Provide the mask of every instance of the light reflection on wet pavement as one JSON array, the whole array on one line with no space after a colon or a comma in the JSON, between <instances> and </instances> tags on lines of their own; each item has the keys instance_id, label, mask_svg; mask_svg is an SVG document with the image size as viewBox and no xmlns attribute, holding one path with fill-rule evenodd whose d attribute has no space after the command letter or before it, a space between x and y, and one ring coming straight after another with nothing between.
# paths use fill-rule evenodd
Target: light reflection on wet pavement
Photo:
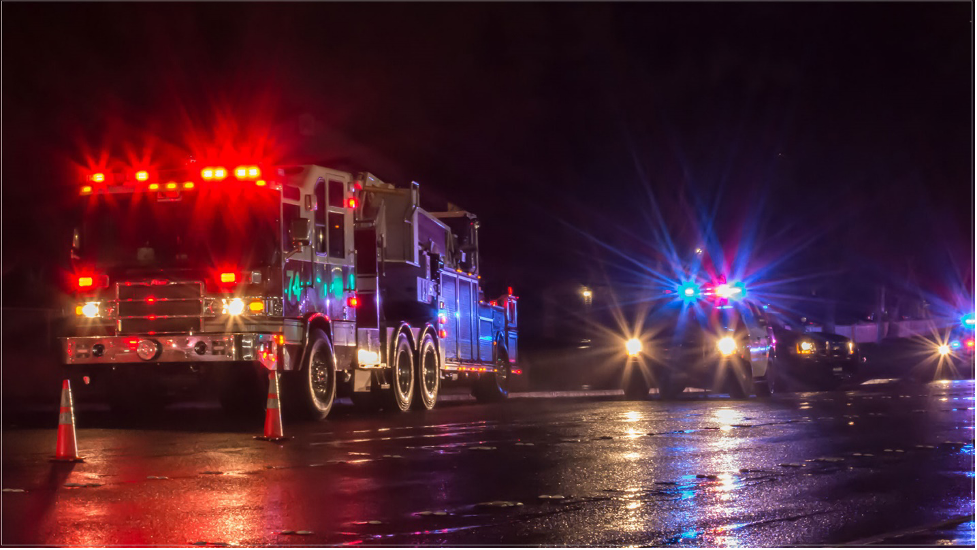
<instances>
[{"instance_id":1,"label":"light reflection on wet pavement","mask_svg":"<svg viewBox=\"0 0 977 550\"><path fill-rule=\"evenodd\" d=\"M36 420L23 427L5 427L3 435L3 544L38 544L59 546L384 545L735 546L834 545L857 541L882 544L973 544L974 476L974 383L970 381L920 385L876 384L845 392L796 394L769 400L704 399L693 394L678 402L626 402L619 398L517 399L496 406L452 401L431 412L400 415L361 415L342 408L325 424L285 424L290 442L275 444L250 439L262 425L228 420L212 409L170 411L168 419L123 426L100 412L78 413L79 444L87 462L74 465L50 464L55 429L36 429ZM970 522L943 524L970 514ZM938 526L919 534L913 527Z\"/></svg>"}]
</instances>

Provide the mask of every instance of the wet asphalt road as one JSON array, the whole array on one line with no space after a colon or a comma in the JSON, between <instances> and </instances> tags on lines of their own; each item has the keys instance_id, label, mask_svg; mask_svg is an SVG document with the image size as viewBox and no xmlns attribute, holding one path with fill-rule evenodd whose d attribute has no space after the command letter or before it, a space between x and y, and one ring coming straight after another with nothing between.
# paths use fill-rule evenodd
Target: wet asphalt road
<instances>
[{"instance_id":1,"label":"wet asphalt road","mask_svg":"<svg viewBox=\"0 0 977 550\"><path fill-rule=\"evenodd\" d=\"M77 413L79 445L86 462L72 465L50 464L56 430L38 427L49 415L7 419L3 434L2 544L7 545L100 546L267 545L359 545L756 546L869 544L974 544L974 382L960 381L914 385L891 383L863 385L852 391L798 394L766 400L735 400L691 394L677 402L629 402L620 397L518 398L499 405L478 405L466 400L442 403L435 411L398 415L364 415L339 406L327 423L285 424L291 440L280 445L252 439L262 421L230 420L213 408L170 409L166 418L119 420L102 411Z\"/></svg>"}]
</instances>

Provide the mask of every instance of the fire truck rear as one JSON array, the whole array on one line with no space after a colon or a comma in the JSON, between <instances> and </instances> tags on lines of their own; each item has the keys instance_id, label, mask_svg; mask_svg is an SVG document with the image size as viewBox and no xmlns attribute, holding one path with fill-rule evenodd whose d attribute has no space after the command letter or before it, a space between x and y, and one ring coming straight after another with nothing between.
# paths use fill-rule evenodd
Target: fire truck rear
<instances>
[{"instance_id":1,"label":"fire truck rear","mask_svg":"<svg viewBox=\"0 0 977 550\"><path fill-rule=\"evenodd\" d=\"M420 208L418 185L398 189L365 172L357 174L312 165L281 167L210 163L165 171L142 169L92 172L82 186L72 242L70 284L74 301L67 307L72 333L61 339L63 358L70 376L106 386L112 403L128 409L145 405L180 381L191 380L217 392L226 409L261 406L268 370L278 370L282 378L282 406L285 412L323 420L338 395L348 395L360 406L402 410L434 407L443 382L451 380L471 381L474 397L484 401L506 398L511 376L522 373L517 367L517 299L510 291L491 303L484 300L480 286L477 217L465 211L428 212Z\"/></svg>"}]
</instances>

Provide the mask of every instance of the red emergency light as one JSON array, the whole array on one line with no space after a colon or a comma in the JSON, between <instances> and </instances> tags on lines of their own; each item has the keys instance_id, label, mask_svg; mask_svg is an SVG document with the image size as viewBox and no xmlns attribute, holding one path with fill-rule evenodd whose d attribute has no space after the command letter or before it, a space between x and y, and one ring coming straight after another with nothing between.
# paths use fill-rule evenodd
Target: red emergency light
<instances>
[{"instance_id":1,"label":"red emergency light","mask_svg":"<svg viewBox=\"0 0 977 550\"><path fill-rule=\"evenodd\" d=\"M352 296L347 299L347 304L349 307L356 308L358 305L358 299L356 296Z\"/></svg>"},{"instance_id":2,"label":"red emergency light","mask_svg":"<svg viewBox=\"0 0 977 550\"><path fill-rule=\"evenodd\" d=\"M221 181L227 178L227 170L223 167L220 166L216 167L206 167L201 170L201 176L204 181Z\"/></svg>"},{"instance_id":3,"label":"red emergency light","mask_svg":"<svg viewBox=\"0 0 977 550\"><path fill-rule=\"evenodd\" d=\"M240 180L255 180L261 176L261 171L259 167L251 165L251 166L246 165L244 166L238 166L234 172L236 178Z\"/></svg>"},{"instance_id":4,"label":"red emergency light","mask_svg":"<svg viewBox=\"0 0 977 550\"><path fill-rule=\"evenodd\" d=\"M75 282L77 290L90 290L108 287L108 275L90 274L76 275Z\"/></svg>"},{"instance_id":5,"label":"red emergency light","mask_svg":"<svg viewBox=\"0 0 977 550\"><path fill-rule=\"evenodd\" d=\"M220 274L220 283L237 283L237 274L233 272L224 272Z\"/></svg>"},{"instance_id":6,"label":"red emergency light","mask_svg":"<svg viewBox=\"0 0 977 550\"><path fill-rule=\"evenodd\" d=\"M357 206L357 201L355 197L350 197L348 200L348 207L351 209L355 209Z\"/></svg>"}]
</instances>

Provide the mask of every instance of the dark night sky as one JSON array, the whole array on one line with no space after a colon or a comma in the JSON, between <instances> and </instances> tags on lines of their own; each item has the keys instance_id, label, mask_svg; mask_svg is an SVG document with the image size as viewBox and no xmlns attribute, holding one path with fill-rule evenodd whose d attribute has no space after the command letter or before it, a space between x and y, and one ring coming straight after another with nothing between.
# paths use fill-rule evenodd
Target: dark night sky
<instances>
[{"instance_id":1,"label":"dark night sky","mask_svg":"<svg viewBox=\"0 0 977 550\"><path fill-rule=\"evenodd\" d=\"M100 4L5 4L3 23L3 302L16 301L17 272L54 254L52 238L42 229L61 207L57 197L75 192L68 171L84 152L123 142L139 151L157 137L156 150L185 142L188 127L211 128L218 115L238 121L237 137L256 135L268 124L309 113L351 148L323 156L348 156L390 182L420 181L423 197L443 197L481 215L486 282L532 290L549 281L583 278L595 255L573 226L641 256L653 252L625 233L651 240L648 192L656 198L671 231L685 247L694 246L689 215L698 203L711 212L726 249L747 222L761 223L756 256L770 259L810 237L819 237L785 268L795 272L835 266L848 272L890 271L940 293L956 282L945 274L959 268L973 280L972 6L968 3L708 3L602 4Z\"/></svg>"}]
</instances>

